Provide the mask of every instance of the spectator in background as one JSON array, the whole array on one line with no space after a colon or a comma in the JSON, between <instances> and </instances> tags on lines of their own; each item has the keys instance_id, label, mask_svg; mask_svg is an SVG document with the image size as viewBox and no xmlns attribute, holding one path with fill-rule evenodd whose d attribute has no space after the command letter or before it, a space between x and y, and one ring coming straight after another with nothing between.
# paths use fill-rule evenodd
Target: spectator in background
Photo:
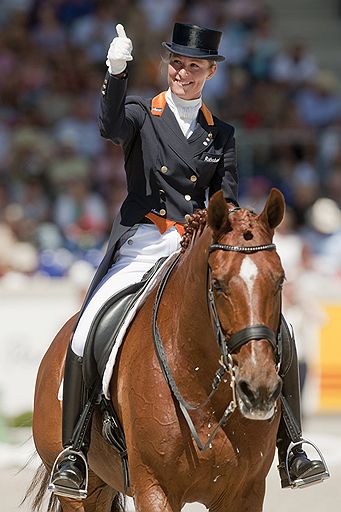
<instances>
[{"instance_id":1,"label":"spectator in background","mask_svg":"<svg viewBox=\"0 0 341 512\"><path fill-rule=\"evenodd\" d=\"M101 196L91 191L87 178L70 176L64 183L63 191L58 196L54 206L53 217L54 222L59 228L64 238L65 242L64 246L73 252L79 253L90 248L101 248L106 239L108 231L108 223L107 212L104 201Z\"/></svg>"},{"instance_id":2,"label":"spectator in background","mask_svg":"<svg viewBox=\"0 0 341 512\"><path fill-rule=\"evenodd\" d=\"M307 209L312 205L319 195L320 185L320 178L314 165L315 147L313 146L298 144L291 144L292 157L293 157L291 170L290 171L291 176L290 181L291 195L293 203L293 206L298 224L302 226L305 222L305 217Z\"/></svg>"},{"instance_id":3,"label":"spectator in background","mask_svg":"<svg viewBox=\"0 0 341 512\"><path fill-rule=\"evenodd\" d=\"M124 167L124 159L120 148L114 145L105 144L105 147L99 158L96 161L96 172L93 176L93 184L95 188L105 200L109 214L109 218L115 217L116 213L126 194L126 181Z\"/></svg>"},{"instance_id":4,"label":"spectator in background","mask_svg":"<svg viewBox=\"0 0 341 512\"><path fill-rule=\"evenodd\" d=\"M303 392L308 374L317 357L318 345L318 337L321 325L325 322L325 316L316 298L317 285L316 276L316 270L313 266L310 249L297 229L294 212L288 207L284 219L277 229L274 238L277 248L286 276L286 280L283 290L283 312L285 316L292 325L296 336L299 365L301 393Z\"/></svg>"},{"instance_id":5,"label":"spectator in background","mask_svg":"<svg viewBox=\"0 0 341 512\"><path fill-rule=\"evenodd\" d=\"M325 179L325 189L327 193L329 198L334 200L340 209L341 207L341 145L339 151L335 157L332 165L330 168L327 179Z\"/></svg>"},{"instance_id":6,"label":"spectator in background","mask_svg":"<svg viewBox=\"0 0 341 512\"><path fill-rule=\"evenodd\" d=\"M248 178L242 182L241 192L240 193L240 205L247 208L251 209L258 213L261 211L264 206L268 193L270 186L269 181L263 176L257 175Z\"/></svg>"},{"instance_id":7,"label":"spectator in background","mask_svg":"<svg viewBox=\"0 0 341 512\"><path fill-rule=\"evenodd\" d=\"M50 220L50 205L44 190L43 184L38 176L28 176L23 180L23 184L16 198L22 209L23 222L26 227L26 238L34 244L36 240L36 233L39 226Z\"/></svg>"},{"instance_id":8,"label":"spectator in background","mask_svg":"<svg viewBox=\"0 0 341 512\"><path fill-rule=\"evenodd\" d=\"M55 123L54 134L57 140L65 142L69 139L73 147L74 153L93 160L98 157L103 149L104 144L99 132L98 123L93 116L94 107L92 103L92 95L81 94L74 102L71 110L69 114Z\"/></svg>"},{"instance_id":9,"label":"spectator in background","mask_svg":"<svg viewBox=\"0 0 341 512\"><path fill-rule=\"evenodd\" d=\"M21 126L17 126L17 130L12 136L11 142L8 149L7 157L3 160L4 171L9 177L8 183L11 200L20 202L25 195L23 189L27 189L27 180L38 181L41 187L41 192L48 199L47 191L45 187L46 183L46 170L53 157L54 145L51 137L49 133L31 123Z\"/></svg>"},{"instance_id":10,"label":"spectator in background","mask_svg":"<svg viewBox=\"0 0 341 512\"><path fill-rule=\"evenodd\" d=\"M318 67L314 56L308 52L303 42L300 41L290 44L287 49L279 52L273 59L270 72L270 77L275 81L280 83L289 88L289 90L294 90L299 86L301 86L313 80L318 71Z\"/></svg>"},{"instance_id":11,"label":"spectator in background","mask_svg":"<svg viewBox=\"0 0 341 512\"><path fill-rule=\"evenodd\" d=\"M182 5L181 0L137 0L137 4L145 19L147 24L146 28L151 37L159 38L162 35L168 36L167 32L169 25L169 21L175 17L175 15Z\"/></svg>"},{"instance_id":12,"label":"spectator in background","mask_svg":"<svg viewBox=\"0 0 341 512\"><path fill-rule=\"evenodd\" d=\"M7 209L7 222L4 223L0 222L0 244L1 248L0 255L0 278L8 280L11 280L13 276L17 276L21 282L24 276L28 277L32 276L37 270L38 266L38 256L37 251L34 246L30 243L18 240L11 226L12 220L11 215L17 215L19 208L16 213L13 209ZM18 281L14 277L14 282Z\"/></svg>"},{"instance_id":13,"label":"spectator in background","mask_svg":"<svg viewBox=\"0 0 341 512\"><path fill-rule=\"evenodd\" d=\"M273 25L270 11L265 11L260 16L253 32L250 38L249 54L247 60L247 68L252 76L258 80L267 80L270 75L272 62L275 55L278 50L279 44L277 39L273 31Z\"/></svg>"},{"instance_id":14,"label":"spectator in background","mask_svg":"<svg viewBox=\"0 0 341 512\"><path fill-rule=\"evenodd\" d=\"M336 121L340 119L341 113L341 101L339 93L337 91L337 81L334 74L327 70L321 70L303 89L298 92L295 98L295 102L299 113L306 125L315 129L320 129L328 127Z\"/></svg>"},{"instance_id":15,"label":"spectator in background","mask_svg":"<svg viewBox=\"0 0 341 512\"><path fill-rule=\"evenodd\" d=\"M225 8L229 16L232 21L236 21L243 24L250 31L256 27L260 19L266 10L266 6L264 0L229 0Z\"/></svg>"},{"instance_id":16,"label":"spectator in background","mask_svg":"<svg viewBox=\"0 0 341 512\"><path fill-rule=\"evenodd\" d=\"M243 67L246 62L249 53L250 39L250 34L243 25L236 22L232 22L226 15L223 19L222 29L224 35L222 43L222 46L231 53L229 60L228 65L233 67Z\"/></svg>"},{"instance_id":17,"label":"spectator in background","mask_svg":"<svg viewBox=\"0 0 341 512\"><path fill-rule=\"evenodd\" d=\"M323 197L319 197L307 211L307 222L305 226L301 231L303 237L310 248L314 257L316 267L321 274L330 276L341 277L341 211L336 202L329 198Z\"/></svg>"},{"instance_id":18,"label":"spectator in background","mask_svg":"<svg viewBox=\"0 0 341 512\"><path fill-rule=\"evenodd\" d=\"M66 27L72 26L75 21L82 17L95 12L96 8L96 0L56 0L55 7L58 18L62 25ZM44 0L35 0L39 7Z\"/></svg>"},{"instance_id":19,"label":"spectator in background","mask_svg":"<svg viewBox=\"0 0 341 512\"><path fill-rule=\"evenodd\" d=\"M334 194L331 182L334 171L341 168L341 115L336 118L334 122L323 130L322 130L318 139L318 160L317 160L321 173L322 180L325 185L328 192ZM341 201L341 192L334 197L337 201ZM338 186L336 190L340 190Z\"/></svg>"},{"instance_id":20,"label":"spectator in background","mask_svg":"<svg viewBox=\"0 0 341 512\"><path fill-rule=\"evenodd\" d=\"M222 112L223 117L232 121L238 125L242 125L250 100L250 92L252 88L250 81L250 77L247 71L240 67L235 67L230 70L229 82L227 90L219 105Z\"/></svg>"},{"instance_id":21,"label":"spectator in background","mask_svg":"<svg viewBox=\"0 0 341 512\"><path fill-rule=\"evenodd\" d=\"M90 158L77 151L78 137L73 130L65 130L61 132L55 152L54 157L51 162L46 171L49 187L49 191L52 197L57 197L59 193L63 192L65 186L70 179L89 179L92 173L93 165Z\"/></svg>"},{"instance_id":22,"label":"spectator in background","mask_svg":"<svg viewBox=\"0 0 341 512\"><path fill-rule=\"evenodd\" d=\"M74 22L72 26L71 37L71 42L76 46L84 48L86 54L90 63L94 63L102 67L103 48L107 48L112 39L112 31L115 24L115 9L113 4L103 1L98 3L96 10L84 16L78 17Z\"/></svg>"},{"instance_id":23,"label":"spectator in background","mask_svg":"<svg viewBox=\"0 0 341 512\"><path fill-rule=\"evenodd\" d=\"M43 47L45 51L52 54L66 49L67 41L66 33L58 21L55 8L50 4L45 3L40 8L37 14L37 22L32 31L32 36L37 46Z\"/></svg>"}]
</instances>

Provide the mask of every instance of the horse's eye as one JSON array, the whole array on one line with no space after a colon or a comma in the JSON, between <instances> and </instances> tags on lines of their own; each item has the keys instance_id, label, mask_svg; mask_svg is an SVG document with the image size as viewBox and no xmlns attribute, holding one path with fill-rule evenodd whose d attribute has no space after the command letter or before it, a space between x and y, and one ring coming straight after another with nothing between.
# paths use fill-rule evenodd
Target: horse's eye
<instances>
[{"instance_id":1,"label":"horse's eye","mask_svg":"<svg viewBox=\"0 0 341 512\"><path fill-rule=\"evenodd\" d=\"M285 276L281 277L281 278L278 283L277 292L281 292L283 288L285 280Z\"/></svg>"},{"instance_id":2,"label":"horse's eye","mask_svg":"<svg viewBox=\"0 0 341 512\"><path fill-rule=\"evenodd\" d=\"M222 293L223 291L220 281L217 279L213 279L213 289L218 293Z\"/></svg>"}]
</instances>

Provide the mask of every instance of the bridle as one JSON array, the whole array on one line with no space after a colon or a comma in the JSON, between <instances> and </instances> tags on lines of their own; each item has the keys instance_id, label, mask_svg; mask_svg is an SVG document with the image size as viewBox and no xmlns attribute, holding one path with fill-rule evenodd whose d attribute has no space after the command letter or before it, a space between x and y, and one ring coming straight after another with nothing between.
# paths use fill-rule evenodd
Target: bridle
<instances>
[{"instance_id":1,"label":"bridle","mask_svg":"<svg viewBox=\"0 0 341 512\"><path fill-rule=\"evenodd\" d=\"M251 340L258 340L265 339L269 341L277 357L277 334L266 325L260 324L249 326L231 335L228 339L223 332L216 307L212 283L212 274L210 265L208 265L209 284L208 293L208 299L216 334L216 339L226 365L227 357L238 350L244 344ZM250 246L238 246L221 244L215 243L210 246L208 250L209 254L217 250L230 251L242 253L253 253L266 250L273 250L277 248L273 243L264 245Z\"/></svg>"},{"instance_id":2,"label":"bridle","mask_svg":"<svg viewBox=\"0 0 341 512\"><path fill-rule=\"evenodd\" d=\"M154 345L163 374L173 394L177 400L187 422L193 437L199 449L203 451L209 448L220 427L225 425L229 417L237 407L235 383L235 374L236 370L232 356L241 346L252 340L269 340L277 359L279 355L277 334L266 325L260 324L248 326L228 337L224 333L219 318L215 302L210 265L208 263L208 301L216 339L221 355L218 368L211 385L211 391L206 400L197 405L186 401L181 394L172 375L167 359L157 323L157 314L163 293L169 278L180 257L178 253L166 271L159 285L154 302L152 320L152 328ZM209 436L208 440L203 446L188 411L202 408L209 402L217 390L222 378L227 372L230 376L230 385L232 389L232 400L226 408L221 418ZM219 250L246 253L253 253L268 250L273 250L277 247L273 243L253 246L240 246L212 243L208 250L209 255L213 252ZM241 208L234 208L228 212L233 212ZM277 368L281 362L277 361Z\"/></svg>"}]
</instances>

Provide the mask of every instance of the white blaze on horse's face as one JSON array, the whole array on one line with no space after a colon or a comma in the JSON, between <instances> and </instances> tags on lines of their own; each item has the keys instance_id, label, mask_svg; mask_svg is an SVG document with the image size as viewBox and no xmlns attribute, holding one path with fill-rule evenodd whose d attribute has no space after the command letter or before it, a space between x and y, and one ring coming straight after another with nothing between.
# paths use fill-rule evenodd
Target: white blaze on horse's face
<instances>
[{"instance_id":1,"label":"white blaze on horse's face","mask_svg":"<svg viewBox=\"0 0 341 512\"><path fill-rule=\"evenodd\" d=\"M258 274L258 270L257 266L251 258L250 256L245 256L241 264L239 273L239 277L243 280L246 285L248 292L250 300L250 306L252 303L252 295L255 282ZM254 420L266 420L271 419L275 411L274 407L267 411L261 411L257 410L255 411L249 410L238 395L238 402L240 410L244 417ZM252 325L254 321L252 306L250 309L251 316L250 320ZM254 358L254 364L257 364L255 355L253 351L254 347L251 352L251 358Z\"/></svg>"},{"instance_id":2,"label":"white blaze on horse's face","mask_svg":"<svg viewBox=\"0 0 341 512\"><path fill-rule=\"evenodd\" d=\"M249 256L245 256L241 264L240 269L239 275L243 280L246 284L250 299L251 298L254 284L258 273L258 269L256 265ZM251 321L253 321L253 312L251 307ZM251 300L250 303L251 305Z\"/></svg>"}]
</instances>

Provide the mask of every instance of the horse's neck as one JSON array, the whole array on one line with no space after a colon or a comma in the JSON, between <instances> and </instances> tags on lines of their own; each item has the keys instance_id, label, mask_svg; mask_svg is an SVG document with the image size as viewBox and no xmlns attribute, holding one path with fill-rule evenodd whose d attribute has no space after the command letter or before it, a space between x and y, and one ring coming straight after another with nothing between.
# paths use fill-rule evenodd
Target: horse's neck
<instances>
[{"instance_id":1,"label":"horse's neck","mask_svg":"<svg viewBox=\"0 0 341 512\"><path fill-rule=\"evenodd\" d=\"M179 299L175 302L174 320L176 336L173 337L174 348L181 352L182 356L187 357L189 361L193 361L193 357L198 359L200 354L204 358L215 352L216 347L208 305L207 286L207 274L208 270L207 253L208 240L210 240L210 234L206 232L194 242L193 247L187 249L188 254L185 254L178 267L176 279L173 285L177 287L177 292Z\"/></svg>"},{"instance_id":2,"label":"horse's neck","mask_svg":"<svg viewBox=\"0 0 341 512\"><path fill-rule=\"evenodd\" d=\"M180 392L191 399L192 403L201 403L206 400L212 389L212 379L219 366L220 352L216 341L208 304L207 276L208 270L208 254L207 249L211 240L211 235L205 231L183 255L167 287L167 292L163 302L165 306L162 317L165 321L161 328L164 334L165 347L168 361L172 374ZM224 396L224 401L229 393L228 389Z\"/></svg>"}]
</instances>

